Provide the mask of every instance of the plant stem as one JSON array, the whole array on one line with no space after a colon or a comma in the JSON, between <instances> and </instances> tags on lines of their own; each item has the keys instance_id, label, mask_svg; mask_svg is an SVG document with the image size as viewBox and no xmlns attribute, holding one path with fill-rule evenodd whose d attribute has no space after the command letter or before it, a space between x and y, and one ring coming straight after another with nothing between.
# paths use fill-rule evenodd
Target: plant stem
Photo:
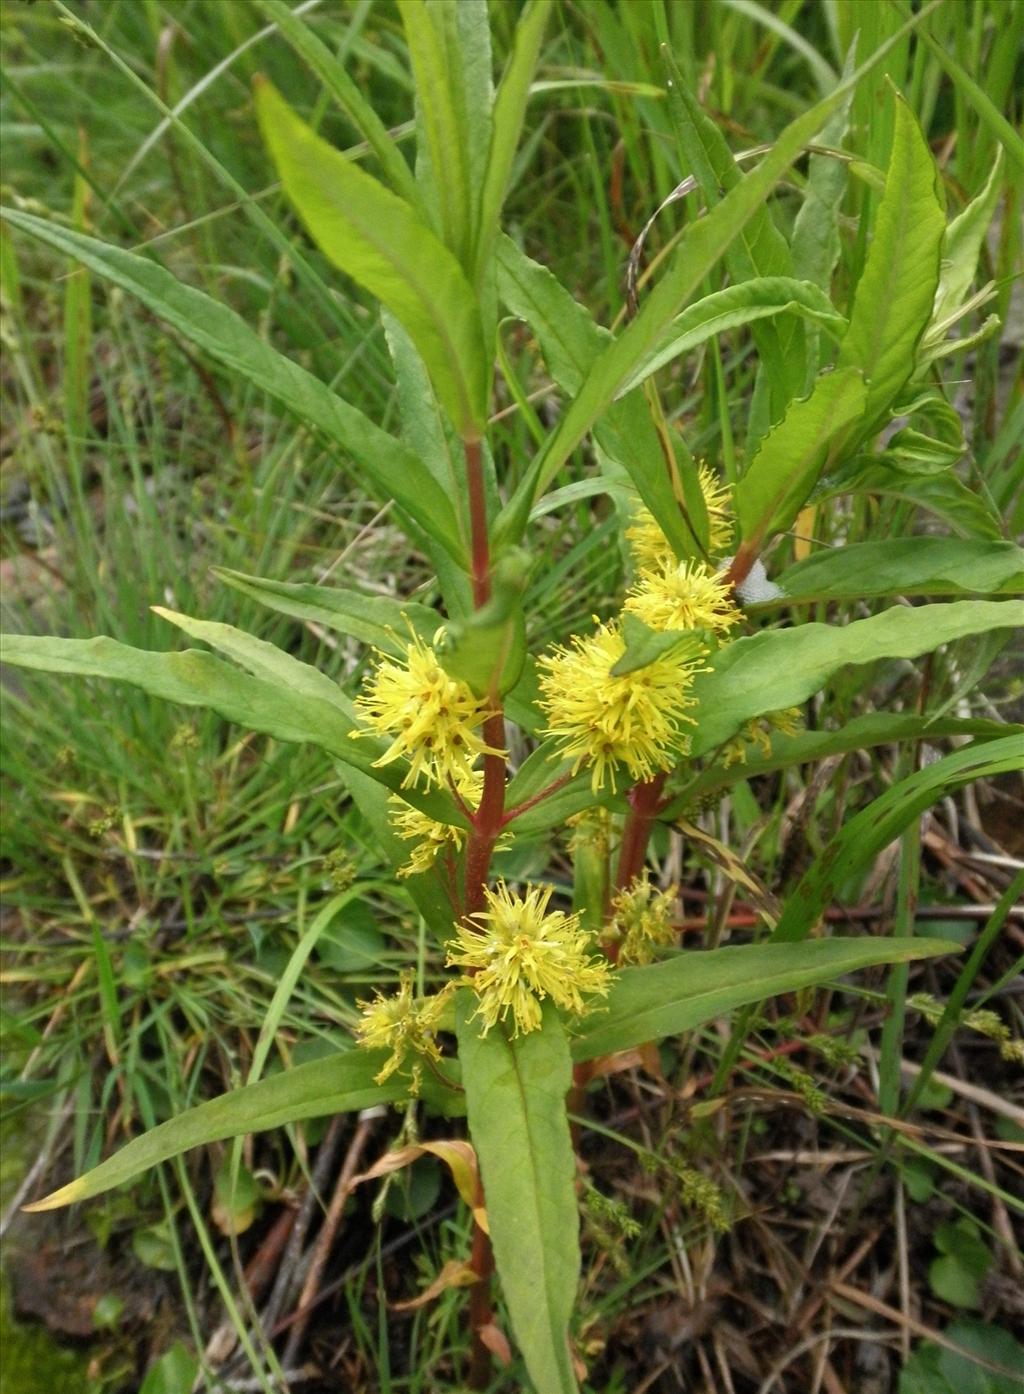
<instances>
[{"instance_id":1,"label":"plant stem","mask_svg":"<svg viewBox=\"0 0 1024 1394\"><path fill-rule=\"evenodd\" d=\"M490 599L490 560L481 443L479 439L466 439L464 443L471 530L471 574L474 608L479 609Z\"/></svg>"},{"instance_id":2,"label":"plant stem","mask_svg":"<svg viewBox=\"0 0 1024 1394\"><path fill-rule=\"evenodd\" d=\"M491 1352L481 1339L480 1330L490 1324L493 1319L493 1312L491 1300L491 1279L494 1269L493 1249L489 1237L484 1230L474 1223L473 1239L470 1266L477 1275L477 1280L471 1287L469 1297L469 1310L471 1333L471 1351L468 1383L470 1388L476 1390L485 1389L490 1382L492 1366Z\"/></svg>"},{"instance_id":3,"label":"plant stem","mask_svg":"<svg viewBox=\"0 0 1024 1394\"><path fill-rule=\"evenodd\" d=\"M505 826L566 785L572 777L571 772L566 772L535 795L503 813L502 824Z\"/></svg>"},{"instance_id":4,"label":"plant stem","mask_svg":"<svg viewBox=\"0 0 1024 1394\"><path fill-rule=\"evenodd\" d=\"M480 803L472 820L466 851L464 913L469 916L484 908L491 856L503 826L507 769L505 755L484 756L484 779ZM469 1317L471 1337L469 1388L482 1391L491 1381L492 1355L479 1333L492 1322L491 1280L494 1269L493 1249L488 1234L474 1222L471 1266L478 1277L469 1294ZM468 438L464 442L471 531L471 577L474 608L479 611L491 598L490 555L481 442ZM505 746L504 717L496 690L492 695L493 710L483 725L483 734L486 745L502 751ZM478 1183L479 1204L484 1204L482 1188Z\"/></svg>"},{"instance_id":5,"label":"plant stem","mask_svg":"<svg viewBox=\"0 0 1024 1394\"><path fill-rule=\"evenodd\" d=\"M624 828L614 886L616 892L625 889L643 870L650 833L661 802L666 776L663 772L652 780L634 785L629 794L630 810Z\"/></svg>"}]
</instances>

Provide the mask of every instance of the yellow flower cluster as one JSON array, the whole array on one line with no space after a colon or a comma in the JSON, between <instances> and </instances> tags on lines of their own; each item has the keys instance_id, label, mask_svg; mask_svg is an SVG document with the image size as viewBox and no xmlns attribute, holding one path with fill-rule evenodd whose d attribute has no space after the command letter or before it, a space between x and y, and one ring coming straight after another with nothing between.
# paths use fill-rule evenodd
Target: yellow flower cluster
<instances>
[{"instance_id":1,"label":"yellow flower cluster","mask_svg":"<svg viewBox=\"0 0 1024 1394\"><path fill-rule=\"evenodd\" d=\"M673 885L664 891L656 890L645 872L612 900L612 917L603 938L610 945L617 945L616 961L620 965L643 965L652 962L657 948L676 946L678 937L674 921L674 912L679 886Z\"/></svg>"},{"instance_id":2,"label":"yellow flower cluster","mask_svg":"<svg viewBox=\"0 0 1024 1394\"><path fill-rule=\"evenodd\" d=\"M541 1002L548 998L561 1008L577 1014L586 1010L586 997L606 995L611 974L608 963L588 954L588 935L581 929L578 915L546 910L554 888L532 886L520 897L499 880L494 891L485 889L487 909L469 917L475 924L462 923L449 945L448 964L474 970L466 982L479 999L474 1016L483 1020L483 1034L511 1014L514 1024L513 1036L539 1029L542 1023Z\"/></svg>"},{"instance_id":3,"label":"yellow flower cluster","mask_svg":"<svg viewBox=\"0 0 1024 1394\"><path fill-rule=\"evenodd\" d=\"M487 704L476 697L466 683L446 674L432 648L415 635L406 646L405 661L400 663L382 654L361 695L354 703L363 721L376 733L393 737L391 745L375 763L378 767L406 757L410 765L402 787L444 785L450 780L470 780L474 761L482 754L504 754L486 744L477 731L489 714Z\"/></svg>"},{"instance_id":4,"label":"yellow flower cluster","mask_svg":"<svg viewBox=\"0 0 1024 1394\"><path fill-rule=\"evenodd\" d=\"M438 856L447 851L454 853L462 850L467 830L459 826L439 822L421 810L410 805L397 795L392 795L388 801L394 810L390 821L400 837L415 843L408 861L396 873L403 878L427 871L433 866ZM479 804L483 785L483 771L472 770L467 776L460 775L453 779L454 787L468 806L473 809Z\"/></svg>"},{"instance_id":5,"label":"yellow flower cluster","mask_svg":"<svg viewBox=\"0 0 1024 1394\"><path fill-rule=\"evenodd\" d=\"M672 562L652 570L641 571L624 604L624 609L634 614L652 629L661 632L676 630L704 629L723 633L741 620L741 614L732 599L730 587L722 574L712 571L705 563L698 561L677 561L673 558Z\"/></svg>"},{"instance_id":6,"label":"yellow flower cluster","mask_svg":"<svg viewBox=\"0 0 1024 1394\"><path fill-rule=\"evenodd\" d=\"M675 554L663 531L648 509L641 505L636 511L633 521L626 534L637 568L644 570L656 570L676 563ZM707 511L709 524L709 553L714 556L728 549L733 535L733 525L731 515L731 489L726 485L722 485L707 465L699 464L698 469L698 480Z\"/></svg>"},{"instance_id":7,"label":"yellow flower cluster","mask_svg":"<svg viewBox=\"0 0 1024 1394\"><path fill-rule=\"evenodd\" d=\"M733 738L724 745L722 755L724 769L746 762L748 744L755 744L764 758L770 758L772 749L771 736L776 731L789 735L797 734L802 724L802 714L799 708L791 707L767 714L747 722Z\"/></svg>"},{"instance_id":8,"label":"yellow flower cluster","mask_svg":"<svg viewBox=\"0 0 1024 1394\"><path fill-rule=\"evenodd\" d=\"M608 784L614 791L620 765L625 767L632 781L652 779L657 773L671 769L689 742L683 726L694 723L685 711L695 703L687 693L701 662L691 654L679 658L670 651L643 667L621 675L611 673L625 652L625 642L618 624L608 622L587 638L574 637L569 647L559 646L539 659L542 704L548 717L547 734L559 740L562 756L573 760L573 774L584 764L592 765L592 788L596 794Z\"/></svg>"},{"instance_id":9,"label":"yellow flower cluster","mask_svg":"<svg viewBox=\"0 0 1024 1394\"><path fill-rule=\"evenodd\" d=\"M434 1061L442 1059L435 1038L448 998L447 990L433 997L415 999L413 992L414 973L410 970L401 974L399 992L387 997L378 990L371 1002L356 1002L362 1011L362 1019L357 1028L357 1040L359 1045L368 1049L385 1049L390 1051L389 1057L374 1080L381 1085L395 1072L403 1069L410 1055L424 1056ZM419 1066L414 1064L411 1071L413 1093L418 1092Z\"/></svg>"}]
</instances>

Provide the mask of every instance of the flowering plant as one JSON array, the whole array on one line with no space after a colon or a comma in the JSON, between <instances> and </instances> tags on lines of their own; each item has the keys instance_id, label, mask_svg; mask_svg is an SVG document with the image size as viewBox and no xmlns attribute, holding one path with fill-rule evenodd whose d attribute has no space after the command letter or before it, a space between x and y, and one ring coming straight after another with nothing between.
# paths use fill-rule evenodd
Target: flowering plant
<instances>
[{"instance_id":1,"label":"flowering plant","mask_svg":"<svg viewBox=\"0 0 1024 1394\"><path fill-rule=\"evenodd\" d=\"M781 908L734 855L693 822L712 798L748 773L798 764L807 752L799 711L844 664L920 655L952 639L1021 623L1020 604L976 599L889 609L843 626L775 623L792 605L844 596L871 560L853 545L767 580L763 557L820 490L854 489L890 416L911 411L969 288L967 232L947 228L930 151L906 106L892 98L895 135L863 273L846 316L828 298L832 265L803 281L767 204L779 181L901 33L784 130L757 168L741 179L723 139L667 60L666 90L681 151L708 201L626 327L612 336L498 226L550 4L529 0L503 78L491 91L486 29L461 21L467 8L399 0L418 98L416 175L342 70L282 0L263 0L282 33L322 76L377 160L379 179L328 145L265 81L256 88L257 119L285 190L308 233L331 263L381 301L404 419L401 436L385 432L223 307L142 257L15 209L8 222L125 288L204 350L267 392L361 468L367 488L391 503L438 578L442 607L222 572L223 581L285 615L327 623L367 644L369 672L354 699L326 675L246 633L165 610L158 612L207 649L148 654L112 642L10 637L4 657L28 668L117 679L329 754L451 972L434 993L412 968L362 1006L356 1048L250 1084L149 1132L35 1208L86 1199L193 1145L309 1117L396 1101L414 1129L413 1099L431 1116L466 1117L476 1170L472 1251L458 1281L469 1283L474 1388L486 1385L491 1352L503 1348L490 1295L495 1260L513 1335L539 1394L568 1394L580 1377L569 1334L579 1272L577 1181L570 1116L585 1110L587 1085L634 1059L637 1050L742 1007L864 967L948 951L948 945L920 939L813 937L840 867L862 867L941 791L1019 760L1011 739L991 740L949 755L846 827ZM612 500L630 579L614 611L532 653L527 638L532 580L545 567L542 517L566 499L551 489L587 437L594 467L567 488ZM759 384L740 471L699 463L666 419L655 376L666 363L711 338L726 311L732 327L751 325L759 353ZM652 876L651 837L682 829L758 900L765 935L749 945L680 952L671 879ZM499 309L527 324L566 406L523 469L495 462L489 433ZM573 878L524 879L510 870L517 847L568 828ZM910 546L869 596L950 592L934 584L932 557ZM838 204L821 205L812 164L807 206L832 229ZM697 1177L688 1183L718 1227L725 1211ZM720 260L734 284L697 299ZM813 748L848 749L837 731Z\"/></svg>"}]
</instances>

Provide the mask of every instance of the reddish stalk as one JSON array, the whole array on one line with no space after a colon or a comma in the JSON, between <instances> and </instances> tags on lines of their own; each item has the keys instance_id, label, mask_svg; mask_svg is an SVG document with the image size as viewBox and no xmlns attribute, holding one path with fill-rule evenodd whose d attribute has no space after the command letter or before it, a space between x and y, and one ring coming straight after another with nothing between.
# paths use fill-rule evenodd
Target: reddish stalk
<instances>
[{"instance_id":1,"label":"reddish stalk","mask_svg":"<svg viewBox=\"0 0 1024 1394\"><path fill-rule=\"evenodd\" d=\"M493 1249L489 1237L483 1229L474 1223L473 1240L470 1265L477 1277L469 1292L469 1314L472 1341L468 1382L470 1388L476 1390L485 1389L490 1384L492 1365L491 1353L480 1334L481 1330L490 1325L493 1319L491 1296L491 1280L494 1269ZM482 1190L478 1197L483 1203Z\"/></svg>"},{"instance_id":2,"label":"reddish stalk","mask_svg":"<svg viewBox=\"0 0 1024 1394\"><path fill-rule=\"evenodd\" d=\"M506 777L505 755L485 755L483 788L479 807L473 816L466 850L464 912L468 916L483 910L491 856L503 826ZM491 1381L492 1356L480 1333L492 1322L491 1280L494 1269L493 1251L488 1234L474 1223L470 1264L477 1277L468 1297L471 1340L469 1387L475 1390L485 1389ZM474 608L480 610L490 598L490 556L481 444L479 440L464 440L471 532L471 578ZM494 692L492 713L483 725L485 744L502 751L505 746L504 721L500 701ZM483 1203L482 1189L478 1198Z\"/></svg>"},{"instance_id":3,"label":"reddish stalk","mask_svg":"<svg viewBox=\"0 0 1024 1394\"><path fill-rule=\"evenodd\" d=\"M464 443L471 530L471 574L474 608L479 609L490 599L490 560L481 443L478 439L466 439Z\"/></svg>"},{"instance_id":4,"label":"reddish stalk","mask_svg":"<svg viewBox=\"0 0 1024 1394\"><path fill-rule=\"evenodd\" d=\"M615 879L615 891L623 890L642 873L645 862L648 841L661 802L666 776L663 772L650 781L636 784L629 792L630 809L623 832L623 836Z\"/></svg>"},{"instance_id":5,"label":"reddish stalk","mask_svg":"<svg viewBox=\"0 0 1024 1394\"><path fill-rule=\"evenodd\" d=\"M535 806L567 784L572 777L572 772L566 772L535 795L503 813L502 826L505 826Z\"/></svg>"}]
</instances>

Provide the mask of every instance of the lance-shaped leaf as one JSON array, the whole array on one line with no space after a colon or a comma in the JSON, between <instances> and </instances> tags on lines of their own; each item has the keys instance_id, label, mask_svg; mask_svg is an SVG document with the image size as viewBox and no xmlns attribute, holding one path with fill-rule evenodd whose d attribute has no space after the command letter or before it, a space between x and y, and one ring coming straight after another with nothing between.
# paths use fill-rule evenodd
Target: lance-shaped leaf
<instances>
[{"instance_id":1,"label":"lance-shaped leaf","mask_svg":"<svg viewBox=\"0 0 1024 1394\"><path fill-rule=\"evenodd\" d=\"M903 962L950 953L956 948L945 940L836 937L799 944L766 944L733 946L707 951L687 951L650 966L624 969L617 973L604 1010L594 1012L581 1021L571 1047L574 1060L586 1061L699 1027L741 1006L830 981L845 974L875 965Z\"/></svg>"},{"instance_id":2,"label":"lance-shaped leaf","mask_svg":"<svg viewBox=\"0 0 1024 1394\"><path fill-rule=\"evenodd\" d=\"M1024 740L1017 734L959 749L898 782L849 821L823 854L816 859L786 903L783 914L771 937L777 941L802 940L813 929L826 905L834 899L838 888L864 868L920 814L950 792L973 780L1024 769Z\"/></svg>"},{"instance_id":3,"label":"lance-shaped leaf","mask_svg":"<svg viewBox=\"0 0 1024 1394\"><path fill-rule=\"evenodd\" d=\"M283 581L257 577L215 566L212 571L218 578L248 597L279 613L350 636L394 656L403 656L410 629L429 644L442 621L437 612L416 602L395 600L385 596L367 596L353 589Z\"/></svg>"},{"instance_id":4,"label":"lance-shaped leaf","mask_svg":"<svg viewBox=\"0 0 1024 1394\"><path fill-rule=\"evenodd\" d=\"M503 544L519 540L533 505L550 484L577 445L641 363L662 339L673 319L689 301L713 267L760 210L788 168L861 78L919 23L927 12L921 11L881 44L862 66L821 101L790 123L756 169L747 174L705 217L689 225L667 267L638 314L619 336L611 341L590 368L583 385L501 514L494 534Z\"/></svg>"},{"instance_id":5,"label":"lance-shaped leaf","mask_svg":"<svg viewBox=\"0 0 1024 1394\"><path fill-rule=\"evenodd\" d=\"M1024 549L1013 543L920 536L883 541L856 543L843 547L824 549L795 564L777 579L782 595L767 603L774 606L842 599L865 599L891 595L1024 594Z\"/></svg>"},{"instance_id":6,"label":"lance-shaped leaf","mask_svg":"<svg viewBox=\"0 0 1024 1394\"><path fill-rule=\"evenodd\" d=\"M380 1086L373 1081L386 1059L386 1052L350 1049L288 1069L205 1102L135 1138L103 1163L45 1198L25 1208L31 1211L49 1210L90 1198L134 1179L151 1168L194 1147L250 1133L277 1128L293 1122L332 1115L402 1098L407 1091L407 1083L395 1077Z\"/></svg>"},{"instance_id":7,"label":"lance-shaped leaf","mask_svg":"<svg viewBox=\"0 0 1024 1394\"><path fill-rule=\"evenodd\" d=\"M498 1027L481 1037L479 1023L470 1020L475 999L464 990L457 1001L457 1028L470 1134L479 1160L490 1231L498 1271L515 1335L537 1394L575 1394L577 1387L568 1342L568 1324L575 1304L580 1268L574 1158L564 1100L573 1080L568 1044L555 1008L546 1004L542 1029L510 1040Z\"/></svg>"},{"instance_id":8,"label":"lance-shaped leaf","mask_svg":"<svg viewBox=\"0 0 1024 1394\"><path fill-rule=\"evenodd\" d=\"M263 341L233 310L192 287L180 283L162 267L144 257L17 210L2 209L2 219L60 252L72 257L133 296L192 343L284 405L301 420L359 462L381 499L393 499L460 563L466 560L456 515L449 497L412 451L335 394L326 384Z\"/></svg>"},{"instance_id":9,"label":"lance-shaped leaf","mask_svg":"<svg viewBox=\"0 0 1024 1394\"><path fill-rule=\"evenodd\" d=\"M983 718L932 717L905 713L878 712L865 714L847 721L838 730L802 731L789 735L773 732L770 754L766 755L755 745L749 749L745 761L726 768L716 763L696 777L660 814L669 823L679 814L699 807L707 796L759 775L798 765L811 765L832 756L903 741L939 741L949 737L973 737L990 740L1013 734L1024 740L1024 726Z\"/></svg>"},{"instance_id":10,"label":"lance-shaped leaf","mask_svg":"<svg viewBox=\"0 0 1024 1394\"><path fill-rule=\"evenodd\" d=\"M940 273L940 257L945 221L936 165L908 104L897 97L893 145L886 177L886 186L877 213L865 266L855 293L849 328L840 348L838 367L860 369L868 385L863 438L877 422L913 372L917 344L930 321Z\"/></svg>"},{"instance_id":11,"label":"lance-shaped leaf","mask_svg":"<svg viewBox=\"0 0 1024 1394\"><path fill-rule=\"evenodd\" d=\"M664 343L648 356L628 380L623 392L627 392L674 359L697 348L715 335L789 313L804 317L836 334L842 333L847 325L846 319L836 311L825 292L811 282L783 276L763 276L711 293L683 311L674 321Z\"/></svg>"},{"instance_id":12,"label":"lance-shaped leaf","mask_svg":"<svg viewBox=\"0 0 1024 1394\"><path fill-rule=\"evenodd\" d=\"M509 184L531 84L552 0L529 0L516 22L511 53L495 97L490 146L480 200L480 221L476 260L477 276L481 274L489 259L497 232L500 214Z\"/></svg>"},{"instance_id":13,"label":"lance-shaped leaf","mask_svg":"<svg viewBox=\"0 0 1024 1394\"><path fill-rule=\"evenodd\" d=\"M312 131L265 80L256 85L257 107L262 134L287 192L309 232L328 258L386 305L399 320L418 349L446 411L463 435L478 436L485 420L490 368L484 349L479 310L474 292L454 255L408 205Z\"/></svg>"},{"instance_id":14,"label":"lance-shaped leaf","mask_svg":"<svg viewBox=\"0 0 1024 1394\"><path fill-rule=\"evenodd\" d=\"M768 537L789 527L810 493L827 463L831 443L842 438L848 426L863 414L868 395L860 369L852 368L819 376L809 396L791 403L781 421L768 433L737 486L735 496L736 510L745 549L757 553Z\"/></svg>"},{"instance_id":15,"label":"lance-shaped leaf","mask_svg":"<svg viewBox=\"0 0 1024 1394\"><path fill-rule=\"evenodd\" d=\"M886 658L915 658L949 641L993 630L1024 625L1024 602L1010 601L966 601L915 607L894 607L881 614L843 626L808 623L789 630L769 631L737 640L715 653L708 662L712 671L698 674L692 687L699 704L691 748L694 755L705 753L728 740L751 718L800 704L822 688L832 675L847 664L862 664Z\"/></svg>"},{"instance_id":16,"label":"lance-shaped leaf","mask_svg":"<svg viewBox=\"0 0 1024 1394\"><path fill-rule=\"evenodd\" d=\"M280 660L259 656L267 665L260 676L245 672L204 651L158 652L136 649L104 636L88 640L5 635L0 650L3 661L31 669L123 681L166 700L189 706L209 708L230 721L284 741L313 744L395 792L439 821L460 824L465 821L448 794L438 790L401 789L404 767L396 763L378 767L373 764L385 748L381 742L364 734L354 740L357 725L349 701L337 687L330 699L322 685L283 666L275 673L278 660L315 674L316 670L276 650ZM191 631L208 642L233 643L232 634L249 641L249 667L253 666L258 647L274 648L235 630L227 636L216 633L232 627L210 625L202 632L203 621L190 621Z\"/></svg>"}]
</instances>

